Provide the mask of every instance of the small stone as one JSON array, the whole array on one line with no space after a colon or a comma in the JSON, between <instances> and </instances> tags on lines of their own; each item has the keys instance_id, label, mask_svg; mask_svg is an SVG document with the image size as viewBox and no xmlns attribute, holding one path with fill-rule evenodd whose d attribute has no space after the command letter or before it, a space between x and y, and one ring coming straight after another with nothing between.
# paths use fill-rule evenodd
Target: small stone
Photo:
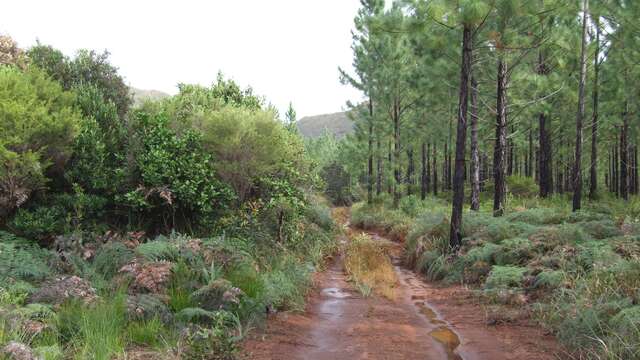
<instances>
[{"instance_id":1,"label":"small stone","mask_svg":"<svg viewBox=\"0 0 640 360\"><path fill-rule=\"evenodd\" d=\"M28 346L24 344L18 342L12 341L7 344L2 350L2 353L10 359L13 360L42 360L34 354L32 349Z\"/></svg>"}]
</instances>

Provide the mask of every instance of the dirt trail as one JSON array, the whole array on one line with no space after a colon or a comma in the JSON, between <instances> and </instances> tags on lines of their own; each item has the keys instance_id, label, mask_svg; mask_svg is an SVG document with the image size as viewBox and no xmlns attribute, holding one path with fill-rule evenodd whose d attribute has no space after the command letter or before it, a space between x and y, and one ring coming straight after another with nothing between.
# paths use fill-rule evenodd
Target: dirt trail
<instances>
[{"instance_id":1,"label":"dirt trail","mask_svg":"<svg viewBox=\"0 0 640 360\"><path fill-rule=\"evenodd\" d=\"M329 359L408 359L481 360L560 359L560 348L552 338L522 321L498 326L487 326L484 312L467 290L457 287L436 287L424 281L414 273L401 267L398 260L401 245L392 243L392 256L399 282L396 300L391 300L377 296L364 298L346 279L341 256L335 258L328 270L316 275L314 289L308 300L306 311L302 314L281 313L269 319L266 329L256 332L244 343L243 352L247 359ZM337 220L348 224L347 212L337 212ZM390 241L376 234L371 235L380 242Z\"/></svg>"}]
</instances>

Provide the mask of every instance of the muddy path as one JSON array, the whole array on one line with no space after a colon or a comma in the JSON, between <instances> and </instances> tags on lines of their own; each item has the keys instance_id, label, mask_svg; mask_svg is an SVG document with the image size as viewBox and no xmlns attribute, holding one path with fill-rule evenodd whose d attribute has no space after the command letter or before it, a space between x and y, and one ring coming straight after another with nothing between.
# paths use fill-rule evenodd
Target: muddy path
<instances>
[{"instance_id":1,"label":"muddy path","mask_svg":"<svg viewBox=\"0 0 640 360\"><path fill-rule=\"evenodd\" d=\"M348 280L344 272L342 256L338 254L326 271L316 274L314 285L304 313L279 313L269 319L265 329L254 331L243 345L243 359L338 359L408 359L481 360L560 359L565 358L555 340L524 320L493 326L487 325L487 314L468 290L458 287L438 287L428 283L419 276L401 266L399 258L402 246L376 234L369 234L390 248L398 280L396 299L391 300L378 296L363 297ZM348 213L344 210L335 217L344 224L348 226ZM357 230L347 229L344 241L348 241L348 234Z\"/></svg>"}]
</instances>

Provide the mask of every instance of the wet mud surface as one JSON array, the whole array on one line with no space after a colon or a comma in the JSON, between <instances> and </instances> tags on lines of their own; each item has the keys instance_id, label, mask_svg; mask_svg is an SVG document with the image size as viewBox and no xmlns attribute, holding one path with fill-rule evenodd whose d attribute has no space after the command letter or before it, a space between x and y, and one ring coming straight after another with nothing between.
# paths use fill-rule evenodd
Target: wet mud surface
<instances>
[{"instance_id":1,"label":"wet mud surface","mask_svg":"<svg viewBox=\"0 0 640 360\"><path fill-rule=\"evenodd\" d=\"M401 246L375 234L371 234L375 239L389 244L398 279L397 295L394 301L374 295L365 299L347 280L340 257L335 258L327 270L315 275L314 286L304 313L280 313L270 317L264 329L254 331L244 343L242 356L246 359L338 359L423 359L466 360L485 359L489 360L560 359L565 358L554 338L525 321L494 326L487 325L485 312L469 290L459 287L439 287L425 281L418 275L402 267L399 260Z\"/></svg>"}]
</instances>

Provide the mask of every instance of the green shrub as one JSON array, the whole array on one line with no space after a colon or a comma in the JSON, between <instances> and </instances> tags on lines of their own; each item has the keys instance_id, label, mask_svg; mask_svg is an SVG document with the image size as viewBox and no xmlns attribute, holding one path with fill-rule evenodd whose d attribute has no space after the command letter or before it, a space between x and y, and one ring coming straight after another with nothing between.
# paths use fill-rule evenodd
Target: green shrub
<instances>
[{"instance_id":1,"label":"green shrub","mask_svg":"<svg viewBox=\"0 0 640 360\"><path fill-rule=\"evenodd\" d=\"M334 226L334 222L331 216L331 209L327 206L319 201L318 199L314 199L305 209L305 216L307 220L319 226L326 231L332 231Z\"/></svg>"},{"instance_id":2,"label":"green shrub","mask_svg":"<svg viewBox=\"0 0 640 360\"><path fill-rule=\"evenodd\" d=\"M264 289L264 284L262 278L253 264L247 261L242 261L232 265L227 271L225 275L225 278L230 281L233 286L237 287L243 291L248 296L254 299L261 299Z\"/></svg>"},{"instance_id":3,"label":"green shrub","mask_svg":"<svg viewBox=\"0 0 640 360\"><path fill-rule=\"evenodd\" d=\"M120 293L109 299L104 299L93 305L86 305L76 301L67 302L59 309L57 327L63 341L68 342L78 357L85 359L108 360L115 356L121 355L124 351L125 343L124 336L126 332L126 307L124 294Z\"/></svg>"},{"instance_id":4,"label":"green shrub","mask_svg":"<svg viewBox=\"0 0 640 360\"><path fill-rule=\"evenodd\" d=\"M303 310L306 293L311 281L311 273L313 269L305 264L297 262L294 258L285 255L283 261L270 271L263 276L264 286L264 298L266 303L275 309L282 310Z\"/></svg>"},{"instance_id":5,"label":"green shrub","mask_svg":"<svg viewBox=\"0 0 640 360\"><path fill-rule=\"evenodd\" d=\"M155 317L149 320L137 321L129 323L126 330L126 340L133 344L141 346L147 346L156 349L166 347L169 341L170 332L164 325L162 321Z\"/></svg>"},{"instance_id":6,"label":"green shrub","mask_svg":"<svg viewBox=\"0 0 640 360\"><path fill-rule=\"evenodd\" d=\"M119 242L110 242L101 247L96 253L93 262L94 267L96 271L107 279L111 279L120 269L134 258L134 252L128 248L123 244Z\"/></svg>"},{"instance_id":7,"label":"green shrub","mask_svg":"<svg viewBox=\"0 0 640 360\"><path fill-rule=\"evenodd\" d=\"M615 253L609 244L598 241L588 241L577 246L577 255L573 260L578 267L584 270L589 271L598 267L604 267L618 263L621 259L619 255Z\"/></svg>"},{"instance_id":8,"label":"green shrub","mask_svg":"<svg viewBox=\"0 0 640 360\"><path fill-rule=\"evenodd\" d=\"M514 266L499 266L497 265L492 267L492 269L485 283L485 289L503 289L520 286L522 282L524 274L527 272L527 268Z\"/></svg>"},{"instance_id":9,"label":"green shrub","mask_svg":"<svg viewBox=\"0 0 640 360\"><path fill-rule=\"evenodd\" d=\"M529 260L535 256L533 246L530 240L522 238L516 238L504 240L500 243L501 249L494 254L495 263L499 265L525 265Z\"/></svg>"},{"instance_id":10,"label":"green shrub","mask_svg":"<svg viewBox=\"0 0 640 360\"><path fill-rule=\"evenodd\" d=\"M502 246L492 243L487 243L485 244L471 248L463 257L465 264L470 265L475 263L479 261L489 264L495 264L496 260L495 259L496 254L503 252Z\"/></svg>"},{"instance_id":11,"label":"green shrub","mask_svg":"<svg viewBox=\"0 0 640 360\"><path fill-rule=\"evenodd\" d=\"M513 222L522 222L533 225L540 225L559 224L566 220L569 215L561 209L540 207L541 208L534 208L521 211L515 211L505 216L506 219Z\"/></svg>"},{"instance_id":12,"label":"green shrub","mask_svg":"<svg viewBox=\"0 0 640 360\"><path fill-rule=\"evenodd\" d=\"M627 340L634 339L636 344L640 341L640 305L635 305L622 310L609 321L609 325L617 336Z\"/></svg>"},{"instance_id":13,"label":"green shrub","mask_svg":"<svg viewBox=\"0 0 640 360\"><path fill-rule=\"evenodd\" d=\"M52 164L58 173L71 152L70 146L77 132L80 116L74 107L74 95L63 90L59 83L49 78L46 74L35 67L30 67L26 72L10 66L1 66L0 71L0 97L3 101L0 107L0 160L0 171L0 216L6 216L26 202L34 191L40 190L48 183L45 174Z\"/></svg>"},{"instance_id":14,"label":"green shrub","mask_svg":"<svg viewBox=\"0 0 640 360\"><path fill-rule=\"evenodd\" d=\"M162 213L172 220L180 220L167 228L187 228L192 225L200 225L201 221L221 210L228 204L230 193L225 185L218 181L215 172L212 157L203 147L201 134L189 129L179 134L169 126L169 120L165 114L150 115L142 112L133 115L136 134L141 143L135 154L140 186L125 195L124 200L143 214L147 214L150 220L162 219ZM166 225L158 222L157 227Z\"/></svg>"},{"instance_id":15,"label":"green shrub","mask_svg":"<svg viewBox=\"0 0 640 360\"><path fill-rule=\"evenodd\" d=\"M613 221L609 219L610 220L599 220L584 222L578 225L589 235L595 239L604 239L618 236L622 235L622 232L616 225Z\"/></svg>"},{"instance_id":16,"label":"green shrub","mask_svg":"<svg viewBox=\"0 0 640 360\"><path fill-rule=\"evenodd\" d=\"M10 229L21 236L43 242L51 242L55 236L63 234L67 228L66 215L64 209L58 206L40 206L32 210L22 209L19 210L9 224Z\"/></svg>"},{"instance_id":17,"label":"green shrub","mask_svg":"<svg viewBox=\"0 0 640 360\"><path fill-rule=\"evenodd\" d=\"M53 274L50 266L53 262L54 255L50 252L39 247L26 239L19 238L9 233L0 231L0 281L7 281L7 279L33 281L41 281Z\"/></svg>"},{"instance_id":18,"label":"green shrub","mask_svg":"<svg viewBox=\"0 0 640 360\"><path fill-rule=\"evenodd\" d=\"M177 247L174 243L164 240L160 239L147 242L139 245L135 250L137 254L141 256L150 261L174 261L178 260L180 255Z\"/></svg>"},{"instance_id":19,"label":"green shrub","mask_svg":"<svg viewBox=\"0 0 640 360\"><path fill-rule=\"evenodd\" d=\"M515 175L507 177L507 188L510 193L515 196L522 197L533 197L537 195L539 191L537 185L535 181L532 177L528 177Z\"/></svg>"},{"instance_id":20,"label":"green shrub","mask_svg":"<svg viewBox=\"0 0 640 360\"><path fill-rule=\"evenodd\" d=\"M489 241L497 243L505 239L511 238L519 236L526 236L535 230L534 226L521 222L510 222L505 219L496 219L487 225L487 237Z\"/></svg>"},{"instance_id":21,"label":"green shrub","mask_svg":"<svg viewBox=\"0 0 640 360\"><path fill-rule=\"evenodd\" d=\"M558 270L553 270L549 271L544 271L538 274L535 278L534 287L539 288L554 289L560 287L564 283L567 276L565 272Z\"/></svg>"}]
</instances>

